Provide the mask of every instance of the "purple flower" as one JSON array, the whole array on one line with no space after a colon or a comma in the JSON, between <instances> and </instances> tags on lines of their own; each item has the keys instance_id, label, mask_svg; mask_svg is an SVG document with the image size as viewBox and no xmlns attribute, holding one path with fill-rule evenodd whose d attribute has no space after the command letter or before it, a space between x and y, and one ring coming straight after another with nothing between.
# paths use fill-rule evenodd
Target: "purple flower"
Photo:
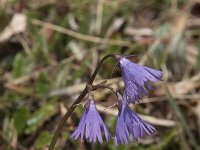
<instances>
[{"instance_id":1,"label":"purple flower","mask_svg":"<svg viewBox=\"0 0 200 150\"><path fill-rule=\"evenodd\" d=\"M162 79L162 72L154 69L136 64L130 61L125 57L119 56L118 54L117 58L119 67L120 67L122 72L122 76L125 86L125 93L127 97L126 98L128 103L134 103L140 99L142 99L144 95L148 95L148 91L152 89L150 82L155 82Z\"/></svg>"},{"instance_id":2,"label":"purple flower","mask_svg":"<svg viewBox=\"0 0 200 150\"><path fill-rule=\"evenodd\" d=\"M146 134L148 134L150 135L155 132L155 128L149 124L143 121L135 112L130 109L126 102L127 101L123 101L118 107L119 110L117 123L116 128L116 133L114 138L115 142L116 145L123 144L127 144L131 141L130 136L131 135L133 136L136 141L141 137Z\"/></svg>"},{"instance_id":3,"label":"purple flower","mask_svg":"<svg viewBox=\"0 0 200 150\"><path fill-rule=\"evenodd\" d=\"M101 131L103 131L105 135L106 141L108 141L112 138L111 137L102 119L97 111L96 106L94 100L90 99L89 98L87 102L85 105L85 110L82 116L78 126L77 128L71 136L74 140L78 139L78 137L80 137L82 142L83 140L84 133L87 141L90 142L96 143L97 140L97 138L100 143L103 143Z\"/></svg>"}]
</instances>

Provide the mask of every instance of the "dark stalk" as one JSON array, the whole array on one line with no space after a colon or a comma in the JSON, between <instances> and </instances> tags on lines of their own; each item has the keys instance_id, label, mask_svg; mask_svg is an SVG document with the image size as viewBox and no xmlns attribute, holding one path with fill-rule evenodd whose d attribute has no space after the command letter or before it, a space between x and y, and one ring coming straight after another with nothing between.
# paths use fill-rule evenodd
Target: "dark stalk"
<instances>
[{"instance_id":1,"label":"dark stalk","mask_svg":"<svg viewBox=\"0 0 200 150\"><path fill-rule=\"evenodd\" d=\"M79 104L86 95L87 95L88 91L87 85L92 86L92 84L101 66L106 59L111 57L115 58L114 54L109 54L102 58L102 59L95 70L91 77L89 79L87 83L86 82L86 86L82 92L79 96L74 102L65 114L58 125L58 126L54 134L49 146L48 150L54 150L54 148L61 132L63 127L65 124L65 123L74 110L77 106L77 104Z\"/></svg>"}]
</instances>

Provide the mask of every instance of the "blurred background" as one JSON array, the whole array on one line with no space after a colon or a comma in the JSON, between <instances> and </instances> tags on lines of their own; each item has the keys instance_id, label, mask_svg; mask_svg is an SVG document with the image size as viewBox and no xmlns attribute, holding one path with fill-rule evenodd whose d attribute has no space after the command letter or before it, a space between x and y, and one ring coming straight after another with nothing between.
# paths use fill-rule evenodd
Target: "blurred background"
<instances>
[{"instance_id":1,"label":"blurred background","mask_svg":"<svg viewBox=\"0 0 200 150\"><path fill-rule=\"evenodd\" d=\"M91 75L100 59L107 54L114 53L120 53L126 55L135 55L131 61L164 71L163 82L156 83L152 92L137 104L131 106L143 119L156 127L157 131L153 136L147 136L134 143L127 145L115 146L113 141L102 145L70 140L70 135L78 125L83 109L80 104L68 120L57 143L56 149L61 150L99 150L103 149L110 150L124 150L128 149L141 150L195 150L199 149L200 141L200 69L200 0L194 0L80 0L0 0L0 150L46 150L54 132L60 120L73 102L83 89L87 80ZM116 102L115 95L108 90L103 89L92 93L97 101L98 109L110 132L114 136L118 110L114 107L106 108ZM105 79L116 89L123 92L123 85L120 72L117 68L112 76L112 71L115 65L115 60L109 59L102 66L96 78L96 84Z\"/></svg>"}]
</instances>

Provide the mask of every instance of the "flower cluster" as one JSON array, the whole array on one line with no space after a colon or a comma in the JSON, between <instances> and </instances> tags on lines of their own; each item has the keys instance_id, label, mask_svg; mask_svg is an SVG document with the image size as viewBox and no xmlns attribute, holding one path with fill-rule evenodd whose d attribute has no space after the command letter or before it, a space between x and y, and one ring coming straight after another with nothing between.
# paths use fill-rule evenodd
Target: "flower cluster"
<instances>
[{"instance_id":1,"label":"flower cluster","mask_svg":"<svg viewBox=\"0 0 200 150\"><path fill-rule=\"evenodd\" d=\"M148 91L152 89L151 82L155 82L162 79L162 72L154 69L136 64L130 61L125 57L118 55L116 57L118 65L122 72L122 77L125 85L125 89L123 97L124 98L118 99L118 108L119 112L116 127L116 132L113 138L116 145L121 144L128 144L131 140L131 135L133 136L134 140L136 140L146 134L150 135L155 132L155 128L149 124L143 121L135 112L130 109L129 104L131 103L133 104L143 98L143 96L148 94ZM83 140L84 135L87 141L90 142L96 143L97 139L101 143L103 142L102 133L104 133L107 143L113 137L109 133L107 128L97 110L94 100L90 96L85 105L85 110L82 116L78 126L74 132L71 137L75 140L79 138Z\"/></svg>"}]
</instances>

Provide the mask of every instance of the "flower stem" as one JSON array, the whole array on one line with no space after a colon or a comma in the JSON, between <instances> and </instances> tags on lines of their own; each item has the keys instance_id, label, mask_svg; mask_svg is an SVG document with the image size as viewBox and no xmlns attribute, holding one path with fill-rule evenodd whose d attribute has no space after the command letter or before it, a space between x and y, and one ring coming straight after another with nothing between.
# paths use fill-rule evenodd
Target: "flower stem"
<instances>
[{"instance_id":1,"label":"flower stem","mask_svg":"<svg viewBox=\"0 0 200 150\"><path fill-rule=\"evenodd\" d=\"M115 93L117 100L120 99L118 97L120 94L118 91L109 86L110 85L99 83L101 84L99 84L92 86L92 90L96 90L100 88L105 88L109 89L114 93Z\"/></svg>"},{"instance_id":2,"label":"flower stem","mask_svg":"<svg viewBox=\"0 0 200 150\"><path fill-rule=\"evenodd\" d=\"M48 150L54 150L55 145L59 136L66 121L72 113L77 106L77 104L81 102L84 97L85 97L88 92L87 86L86 86L82 92L79 96L74 102L68 110L60 121L60 123L59 123L57 128L54 134L50 144ZM86 85L93 85L92 84L96 76L98 71L99 71L100 67L106 59L111 57L115 58L114 55L115 54L109 54L102 58L102 59L98 65L96 69L92 75L89 79Z\"/></svg>"}]
</instances>

